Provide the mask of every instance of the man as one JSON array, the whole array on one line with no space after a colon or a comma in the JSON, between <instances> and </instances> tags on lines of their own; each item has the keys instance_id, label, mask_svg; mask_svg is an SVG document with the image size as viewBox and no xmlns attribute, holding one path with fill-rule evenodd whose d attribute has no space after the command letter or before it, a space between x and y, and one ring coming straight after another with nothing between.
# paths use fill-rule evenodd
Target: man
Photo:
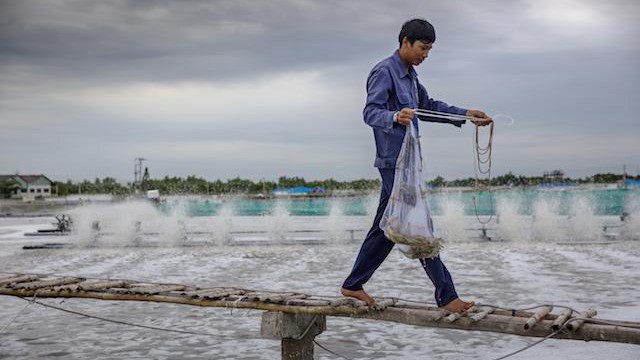
<instances>
[{"instance_id":1,"label":"man","mask_svg":"<svg viewBox=\"0 0 640 360\"><path fill-rule=\"evenodd\" d=\"M372 127L376 144L376 158L374 166L378 168L382 179L382 188L378 209L372 226L363 243L350 274L342 286L341 293L345 296L353 297L365 301L370 306L374 305L374 299L364 291L363 286L392 250L394 243L387 238L379 226L380 221L389 199L393 185L396 163L408 124L412 121L417 131L418 125L415 109L418 108L474 117L473 123L477 126L484 126L492 122L491 118L481 111L460 108L429 98L426 89L419 83L414 67L422 63L427 57L435 41L435 31L430 23L421 19L413 19L404 24L399 35L399 48L393 55L374 66L367 80L367 100L363 113L365 123ZM451 276L439 256L431 259L420 259L421 264L435 287L435 296L438 306L452 312L463 312L473 306L474 302L465 302L458 298ZM465 121L454 121L419 116L421 120L432 122L445 122L460 127Z\"/></svg>"}]
</instances>

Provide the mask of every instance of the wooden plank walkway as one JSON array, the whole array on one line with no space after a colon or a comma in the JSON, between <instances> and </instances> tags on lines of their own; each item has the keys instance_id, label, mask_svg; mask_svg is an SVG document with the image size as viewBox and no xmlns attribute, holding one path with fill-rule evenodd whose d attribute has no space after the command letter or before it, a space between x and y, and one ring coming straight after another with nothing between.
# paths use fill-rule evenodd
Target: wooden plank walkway
<instances>
[{"instance_id":1,"label":"wooden plank walkway","mask_svg":"<svg viewBox=\"0 0 640 360\"><path fill-rule=\"evenodd\" d=\"M545 337L558 330L564 329L553 338L640 344L640 322L596 319L594 310L576 314L569 310L561 309L556 313L549 307L540 307L535 312L498 310L489 306L480 306L463 315L449 313L434 306L391 298L377 298L378 309L367 308L363 302L351 298L314 296L296 292L270 292L224 287L203 288L180 284L163 284L107 279L87 279L80 277L63 277L27 274L7 274L0 276L0 294L24 297L51 298L85 298L120 301L141 301L162 302L197 306L252 309L287 313L360 318L395 322L420 326L503 333L531 337ZM591 323L578 318L591 318L595 321L612 323Z\"/></svg>"}]
</instances>

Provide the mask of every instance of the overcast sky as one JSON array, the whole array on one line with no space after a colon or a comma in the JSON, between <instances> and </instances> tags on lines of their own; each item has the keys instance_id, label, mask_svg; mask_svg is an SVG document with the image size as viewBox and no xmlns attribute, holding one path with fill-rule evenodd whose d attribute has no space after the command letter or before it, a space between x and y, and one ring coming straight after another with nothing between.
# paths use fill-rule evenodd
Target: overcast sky
<instances>
[{"instance_id":1,"label":"overcast sky","mask_svg":"<svg viewBox=\"0 0 640 360\"><path fill-rule=\"evenodd\" d=\"M198 175L212 180L236 177L275 179L283 175L315 179L336 178L341 180L378 177L373 165L375 153L372 132L362 119L367 74L373 65L394 52L401 24L412 17L424 17L436 27L437 39L429 58L416 70L431 96L457 106L511 115L515 124L496 123L492 172L537 175L547 170L564 169L569 176L584 176L600 172L621 172L623 164L635 175L640 164L640 1L571 1L553 0L511 1L318 1L290 0L274 1L0 0L0 174L44 174L55 180L114 177L121 181L132 181L134 158L145 157L152 177ZM422 123L421 131L427 178L439 175L449 178L473 176L472 147L473 127Z\"/></svg>"}]
</instances>

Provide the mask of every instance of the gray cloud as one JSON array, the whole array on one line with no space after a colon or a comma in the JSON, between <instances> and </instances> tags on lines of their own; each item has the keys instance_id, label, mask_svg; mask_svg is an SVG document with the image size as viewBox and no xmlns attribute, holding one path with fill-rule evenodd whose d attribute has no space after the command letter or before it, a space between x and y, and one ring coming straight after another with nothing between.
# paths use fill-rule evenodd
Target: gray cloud
<instances>
[{"instance_id":1,"label":"gray cloud","mask_svg":"<svg viewBox=\"0 0 640 360\"><path fill-rule=\"evenodd\" d=\"M379 42L381 22L392 23L388 16L367 17L357 16L359 9L337 1L322 3L291 1L257 2L230 1L104 2L75 1L61 2L26 2L14 1L3 3L2 23L6 24L0 40L0 53L8 63L20 63L45 72L50 75L72 76L76 79L107 81L153 81L216 80L252 76L270 71L293 71L328 63L340 62L371 53L375 44Z\"/></svg>"},{"instance_id":2,"label":"gray cloud","mask_svg":"<svg viewBox=\"0 0 640 360\"><path fill-rule=\"evenodd\" d=\"M429 60L417 70L432 96L456 105L512 115L517 121L512 127L497 127L495 170L534 174L556 167L565 168L571 175L582 176L626 163L634 168L640 147L633 141L640 133L638 94L640 11L638 2L554 1L403 2L285 1L0 1L0 151L6 155L0 161L0 172L45 172L54 177L91 178L100 174L129 178L130 162L137 156L155 158L156 174L193 174L223 178L236 175L273 178L286 173L321 178L374 177L371 133L361 120L365 78L372 65L395 50L401 22L415 16L426 17L436 26L438 39ZM428 175L471 176L470 130L430 124L423 127Z\"/></svg>"}]
</instances>

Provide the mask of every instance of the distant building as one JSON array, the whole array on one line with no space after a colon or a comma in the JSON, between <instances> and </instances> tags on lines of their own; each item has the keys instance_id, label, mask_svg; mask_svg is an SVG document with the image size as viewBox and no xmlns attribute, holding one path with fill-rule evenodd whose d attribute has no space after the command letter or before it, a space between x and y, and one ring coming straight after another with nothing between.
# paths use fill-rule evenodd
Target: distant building
<instances>
[{"instance_id":1,"label":"distant building","mask_svg":"<svg viewBox=\"0 0 640 360\"><path fill-rule=\"evenodd\" d=\"M50 179L43 175L20 175L17 174L13 175L0 175L0 182L10 181L18 185L15 186L11 196L13 198L25 198L46 197L50 197L52 192L52 185L53 183Z\"/></svg>"},{"instance_id":2,"label":"distant building","mask_svg":"<svg viewBox=\"0 0 640 360\"><path fill-rule=\"evenodd\" d=\"M548 172L544 172L543 177L543 182L550 183L562 182L564 178L564 172L561 170L555 170Z\"/></svg>"},{"instance_id":3,"label":"distant building","mask_svg":"<svg viewBox=\"0 0 640 360\"><path fill-rule=\"evenodd\" d=\"M544 172L542 182L537 186L544 188L563 188L568 187L577 186L577 183L564 180L565 173L561 170L554 170L549 172Z\"/></svg>"}]
</instances>

